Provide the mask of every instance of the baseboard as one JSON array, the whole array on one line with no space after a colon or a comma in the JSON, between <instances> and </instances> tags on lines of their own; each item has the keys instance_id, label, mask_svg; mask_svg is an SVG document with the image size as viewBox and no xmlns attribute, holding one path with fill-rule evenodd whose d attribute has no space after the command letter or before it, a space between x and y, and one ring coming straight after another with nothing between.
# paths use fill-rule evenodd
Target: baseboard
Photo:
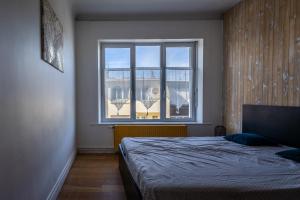
<instances>
[{"instance_id":1,"label":"baseboard","mask_svg":"<svg viewBox=\"0 0 300 200\"><path fill-rule=\"evenodd\" d=\"M68 160L65 166L59 176L55 184L49 194L47 198L47 200L56 200L62 187L67 176L74 161L76 156L76 152L74 152Z\"/></svg>"},{"instance_id":2,"label":"baseboard","mask_svg":"<svg viewBox=\"0 0 300 200\"><path fill-rule=\"evenodd\" d=\"M114 153L115 153L115 151L113 147L111 148L79 148L78 151L79 154L102 154L109 153L107 154Z\"/></svg>"}]
</instances>

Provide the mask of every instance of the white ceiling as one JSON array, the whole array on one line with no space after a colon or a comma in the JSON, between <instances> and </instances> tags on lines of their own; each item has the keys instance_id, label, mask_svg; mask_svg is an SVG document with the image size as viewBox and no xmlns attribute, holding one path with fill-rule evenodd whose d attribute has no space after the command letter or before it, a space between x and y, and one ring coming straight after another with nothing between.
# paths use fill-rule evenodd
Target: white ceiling
<instances>
[{"instance_id":1,"label":"white ceiling","mask_svg":"<svg viewBox=\"0 0 300 200\"><path fill-rule=\"evenodd\" d=\"M223 13L241 0L73 0L76 17L79 20L134 20L157 19L220 19Z\"/></svg>"}]
</instances>

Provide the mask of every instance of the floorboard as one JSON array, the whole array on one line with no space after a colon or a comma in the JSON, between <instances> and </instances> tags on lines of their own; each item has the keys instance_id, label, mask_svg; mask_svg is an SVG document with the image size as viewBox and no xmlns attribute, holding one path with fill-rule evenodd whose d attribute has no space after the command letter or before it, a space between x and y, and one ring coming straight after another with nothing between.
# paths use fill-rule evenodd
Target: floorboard
<instances>
[{"instance_id":1,"label":"floorboard","mask_svg":"<svg viewBox=\"0 0 300 200\"><path fill-rule=\"evenodd\" d=\"M124 200L126 199L122 181L118 168L118 156L114 154L92 155L87 155L83 154L77 156L73 165L69 173L61 191L58 198L60 200L101 200Z\"/></svg>"}]
</instances>

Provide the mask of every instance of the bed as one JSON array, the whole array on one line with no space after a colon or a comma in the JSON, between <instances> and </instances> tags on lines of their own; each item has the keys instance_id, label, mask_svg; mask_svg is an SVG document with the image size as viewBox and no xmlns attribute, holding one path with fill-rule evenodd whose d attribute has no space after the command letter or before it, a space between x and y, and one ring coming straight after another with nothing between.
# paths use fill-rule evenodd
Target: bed
<instances>
[{"instance_id":1,"label":"bed","mask_svg":"<svg viewBox=\"0 0 300 200\"><path fill-rule=\"evenodd\" d=\"M128 200L142 199L147 200L170 200L183 199L192 200L196 199L205 200L211 200L220 199L224 200L241 199L245 200L268 199L276 200L281 199L299 199L300 193L300 164L280 157L274 153L294 147L300 147L300 123L300 108L292 107L260 106L244 105L243 110L243 132L255 132L271 138L283 144L279 146L268 146L254 147L246 146L227 141L222 137L199 137L177 138L124 138L120 146L120 170Z\"/></svg>"}]
</instances>

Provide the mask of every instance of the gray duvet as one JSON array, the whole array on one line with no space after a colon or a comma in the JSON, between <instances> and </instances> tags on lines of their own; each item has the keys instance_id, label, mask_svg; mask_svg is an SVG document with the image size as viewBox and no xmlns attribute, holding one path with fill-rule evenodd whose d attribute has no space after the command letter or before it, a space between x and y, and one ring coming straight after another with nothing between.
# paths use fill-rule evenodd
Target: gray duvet
<instances>
[{"instance_id":1,"label":"gray duvet","mask_svg":"<svg viewBox=\"0 0 300 200\"><path fill-rule=\"evenodd\" d=\"M252 147L241 145L231 142L225 140L221 137L189 137L187 138L124 138L122 141L122 147L125 152L126 161L131 173L141 192L144 200L235 200L300 200L300 164L277 156L274 152L290 149L287 147Z\"/></svg>"}]
</instances>

